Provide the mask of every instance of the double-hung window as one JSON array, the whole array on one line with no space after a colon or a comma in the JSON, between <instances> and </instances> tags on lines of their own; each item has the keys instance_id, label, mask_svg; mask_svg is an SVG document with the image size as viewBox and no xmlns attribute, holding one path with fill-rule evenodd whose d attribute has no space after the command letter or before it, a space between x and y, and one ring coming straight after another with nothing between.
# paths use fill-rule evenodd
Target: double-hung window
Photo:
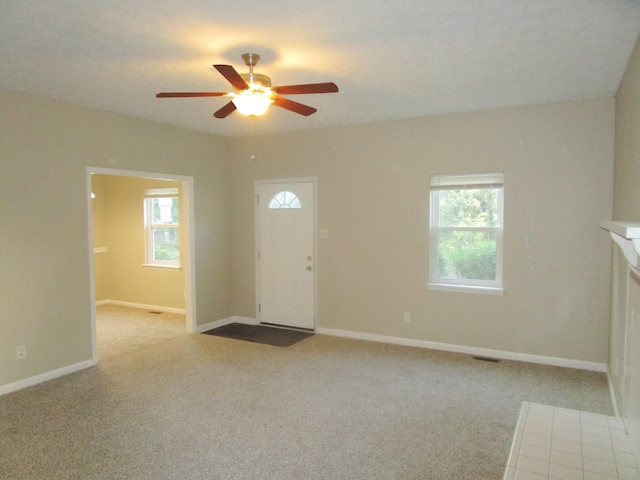
<instances>
[{"instance_id":1,"label":"double-hung window","mask_svg":"<svg viewBox=\"0 0 640 480\"><path fill-rule=\"evenodd\" d=\"M179 202L178 188L154 188L145 190L144 206L146 251L146 264L155 266L180 267L180 253Z\"/></svg>"},{"instance_id":2,"label":"double-hung window","mask_svg":"<svg viewBox=\"0 0 640 480\"><path fill-rule=\"evenodd\" d=\"M502 293L503 193L504 177L502 173L489 173L487 174L453 175L434 175L431 179L430 254L430 289L463 290L498 294Z\"/></svg>"}]
</instances>

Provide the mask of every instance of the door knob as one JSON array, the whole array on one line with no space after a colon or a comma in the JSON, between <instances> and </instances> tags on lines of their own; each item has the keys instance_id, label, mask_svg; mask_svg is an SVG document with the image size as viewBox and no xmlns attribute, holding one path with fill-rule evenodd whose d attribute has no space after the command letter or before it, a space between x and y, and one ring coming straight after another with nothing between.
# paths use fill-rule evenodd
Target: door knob
<instances>
[{"instance_id":1,"label":"door knob","mask_svg":"<svg viewBox=\"0 0 640 480\"><path fill-rule=\"evenodd\" d=\"M312 269L312 267L311 266L307 266L306 269L307 271L311 271Z\"/></svg>"}]
</instances>

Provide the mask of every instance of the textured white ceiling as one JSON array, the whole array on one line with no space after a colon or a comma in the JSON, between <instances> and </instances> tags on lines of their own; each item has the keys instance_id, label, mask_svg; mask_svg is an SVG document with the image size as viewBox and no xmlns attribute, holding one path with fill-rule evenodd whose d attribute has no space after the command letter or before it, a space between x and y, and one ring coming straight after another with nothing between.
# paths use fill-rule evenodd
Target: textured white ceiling
<instances>
[{"instance_id":1,"label":"textured white ceiling","mask_svg":"<svg viewBox=\"0 0 640 480\"><path fill-rule=\"evenodd\" d=\"M288 97L319 109L308 118L275 107L254 122L257 134L414 117L445 113L610 96L615 95L640 29L640 0L407 0L395 3L388 0L281 0L277 1L147 0L1 0L0 5L0 87L34 93L100 109L223 135L236 136L250 134L250 120L236 113L221 121L211 114L227 102L227 98L155 99L159 91L229 91L230 86L211 64L233 64L239 72L247 71L239 55L252 51L263 56L255 71L269 75L276 86L333 81L341 88L339 93Z\"/></svg>"}]
</instances>

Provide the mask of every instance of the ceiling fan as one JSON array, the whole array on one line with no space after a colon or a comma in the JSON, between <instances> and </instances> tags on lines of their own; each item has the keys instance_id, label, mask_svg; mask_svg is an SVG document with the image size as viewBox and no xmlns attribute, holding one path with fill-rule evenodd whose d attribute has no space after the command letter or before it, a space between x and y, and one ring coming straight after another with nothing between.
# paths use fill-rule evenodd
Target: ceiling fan
<instances>
[{"instance_id":1,"label":"ceiling fan","mask_svg":"<svg viewBox=\"0 0 640 480\"><path fill-rule=\"evenodd\" d=\"M218 96L224 96L231 97L231 101L215 112L214 117L221 119L226 117L237 109L241 114L249 116L258 116L266 112L271 104L305 116L315 113L318 109L287 99L280 95L327 93L338 92L338 88L333 82L272 87L270 78L266 75L252 72L260 57L257 53L245 53L241 57L249 68L249 73L239 73L230 65L212 65L231 83L235 91L229 92L164 92L156 94L157 98L211 97Z\"/></svg>"}]
</instances>

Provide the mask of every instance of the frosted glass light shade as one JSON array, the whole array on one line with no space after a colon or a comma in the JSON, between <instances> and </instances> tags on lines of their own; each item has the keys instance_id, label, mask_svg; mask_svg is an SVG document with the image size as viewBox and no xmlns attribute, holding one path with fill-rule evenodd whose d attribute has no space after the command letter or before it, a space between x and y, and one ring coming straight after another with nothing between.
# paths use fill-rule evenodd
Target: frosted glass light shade
<instances>
[{"instance_id":1,"label":"frosted glass light shade","mask_svg":"<svg viewBox=\"0 0 640 480\"><path fill-rule=\"evenodd\" d=\"M234 97L232 101L240 113L246 116L259 116L265 113L273 101L269 98L260 94L253 93L250 91L244 91Z\"/></svg>"}]
</instances>

